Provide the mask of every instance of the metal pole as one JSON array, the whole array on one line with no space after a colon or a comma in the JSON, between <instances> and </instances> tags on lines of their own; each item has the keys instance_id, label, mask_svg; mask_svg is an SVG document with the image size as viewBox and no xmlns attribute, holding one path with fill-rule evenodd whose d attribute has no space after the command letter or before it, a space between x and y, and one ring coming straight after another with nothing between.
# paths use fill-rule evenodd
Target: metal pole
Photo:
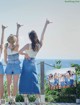
<instances>
[{"instance_id":1,"label":"metal pole","mask_svg":"<svg viewBox=\"0 0 80 105\"><path fill-rule=\"evenodd\" d=\"M40 63L41 75L41 85L40 83L41 89L41 103L45 103L45 99L44 90L44 62L42 62Z\"/></svg>"}]
</instances>

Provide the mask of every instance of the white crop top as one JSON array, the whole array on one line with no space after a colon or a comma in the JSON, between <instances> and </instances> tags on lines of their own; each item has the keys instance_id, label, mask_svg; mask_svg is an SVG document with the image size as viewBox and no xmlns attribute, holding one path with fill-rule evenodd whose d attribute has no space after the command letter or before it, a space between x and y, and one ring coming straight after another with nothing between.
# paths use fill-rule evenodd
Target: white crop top
<instances>
[{"instance_id":1,"label":"white crop top","mask_svg":"<svg viewBox=\"0 0 80 105\"><path fill-rule=\"evenodd\" d=\"M18 53L17 51L11 51L11 50L8 46L7 48L7 55L12 55Z\"/></svg>"},{"instance_id":2,"label":"white crop top","mask_svg":"<svg viewBox=\"0 0 80 105\"><path fill-rule=\"evenodd\" d=\"M32 48L31 44L29 44L29 50L26 50L25 53L28 54L29 57L34 58L35 58L38 52L39 51L34 51ZM39 43L39 50L41 46L40 45Z\"/></svg>"}]
</instances>

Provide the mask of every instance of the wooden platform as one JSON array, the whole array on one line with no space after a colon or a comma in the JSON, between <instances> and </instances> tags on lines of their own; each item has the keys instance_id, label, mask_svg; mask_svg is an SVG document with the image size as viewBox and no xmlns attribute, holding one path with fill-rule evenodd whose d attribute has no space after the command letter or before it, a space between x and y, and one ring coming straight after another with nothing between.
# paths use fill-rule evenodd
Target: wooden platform
<instances>
[{"instance_id":1,"label":"wooden platform","mask_svg":"<svg viewBox=\"0 0 80 105\"><path fill-rule=\"evenodd\" d=\"M47 103L43 104L39 104L42 105L80 105L80 104L72 103ZM17 103L12 105L24 105L24 103L19 103L15 102ZM29 105L37 105L33 103L29 103ZM10 105L7 103L5 104L1 104L4 105Z\"/></svg>"}]
</instances>

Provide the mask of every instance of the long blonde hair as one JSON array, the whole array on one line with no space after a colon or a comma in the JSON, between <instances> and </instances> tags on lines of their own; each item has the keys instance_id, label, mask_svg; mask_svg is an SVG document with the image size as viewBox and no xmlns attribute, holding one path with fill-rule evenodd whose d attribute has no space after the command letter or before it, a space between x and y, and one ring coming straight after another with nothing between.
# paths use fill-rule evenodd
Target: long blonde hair
<instances>
[{"instance_id":1,"label":"long blonde hair","mask_svg":"<svg viewBox=\"0 0 80 105\"><path fill-rule=\"evenodd\" d=\"M13 51L15 49L16 45L15 46L16 39L16 35L11 34L7 39L8 43L10 43L12 46L11 50Z\"/></svg>"}]
</instances>

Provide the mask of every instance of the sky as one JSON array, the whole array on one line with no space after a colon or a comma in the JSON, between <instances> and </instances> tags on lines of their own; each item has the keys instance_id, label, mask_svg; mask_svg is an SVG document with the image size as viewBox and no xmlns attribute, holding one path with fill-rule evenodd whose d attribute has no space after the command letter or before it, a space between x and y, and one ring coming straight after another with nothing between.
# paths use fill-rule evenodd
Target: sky
<instances>
[{"instance_id":1,"label":"sky","mask_svg":"<svg viewBox=\"0 0 80 105\"><path fill-rule=\"evenodd\" d=\"M34 30L36 31L39 38L40 40L41 35L46 19L48 19L53 22L52 24L48 25L47 29L46 30L43 45L38 54L37 53L37 58L43 58L50 59L48 58L57 59L80 59L80 2L65 2L65 0L5 0L0 0L0 26L3 24L9 27L5 30L5 36L4 43L6 43L7 37L11 34L16 34L16 24L17 22L23 25L25 25L20 29L19 36L20 48L22 48L25 44L30 43L30 41L28 37L28 33L32 30ZM0 32L1 34L1 30Z\"/></svg>"}]
</instances>

